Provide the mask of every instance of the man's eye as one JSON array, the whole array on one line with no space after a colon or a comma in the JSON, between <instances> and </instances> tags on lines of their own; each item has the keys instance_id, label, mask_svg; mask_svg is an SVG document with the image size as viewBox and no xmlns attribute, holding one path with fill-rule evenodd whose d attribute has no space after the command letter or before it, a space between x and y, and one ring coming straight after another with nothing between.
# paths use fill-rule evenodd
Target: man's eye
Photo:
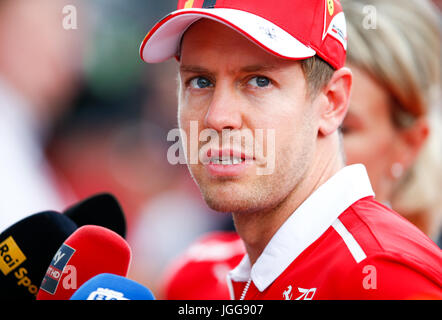
<instances>
[{"instance_id":1,"label":"man's eye","mask_svg":"<svg viewBox=\"0 0 442 320\"><path fill-rule=\"evenodd\" d=\"M259 87L266 87L270 85L271 83L270 79L260 76L256 76L258 77L254 77L248 81L248 84L252 86Z\"/></svg>"},{"instance_id":2,"label":"man's eye","mask_svg":"<svg viewBox=\"0 0 442 320\"><path fill-rule=\"evenodd\" d=\"M206 88L208 87L212 87L213 85L209 79L202 77L196 77L192 79L189 84L190 84L191 88L200 89Z\"/></svg>"}]
</instances>

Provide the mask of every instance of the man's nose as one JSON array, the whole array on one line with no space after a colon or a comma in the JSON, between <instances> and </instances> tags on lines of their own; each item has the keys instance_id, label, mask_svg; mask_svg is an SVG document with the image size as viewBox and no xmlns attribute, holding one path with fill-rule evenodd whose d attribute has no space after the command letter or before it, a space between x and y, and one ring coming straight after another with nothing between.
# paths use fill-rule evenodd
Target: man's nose
<instances>
[{"instance_id":1,"label":"man's nose","mask_svg":"<svg viewBox=\"0 0 442 320\"><path fill-rule=\"evenodd\" d=\"M204 125L208 128L210 128L220 132L224 129L233 130L242 128L242 118L240 104L240 99L233 88L231 89L225 86L218 86L215 90L204 120Z\"/></svg>"}]
</instances>

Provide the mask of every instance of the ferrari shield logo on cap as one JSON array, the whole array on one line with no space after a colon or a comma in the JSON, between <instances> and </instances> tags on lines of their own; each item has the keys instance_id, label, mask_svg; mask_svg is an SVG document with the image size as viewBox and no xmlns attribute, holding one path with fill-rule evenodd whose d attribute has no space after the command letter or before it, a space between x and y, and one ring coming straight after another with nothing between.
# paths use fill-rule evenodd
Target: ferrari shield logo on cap
<instances>
[{"instance_id":1,"label":"ferrari shield logo on cap","mask_svg":"<svg viewBox=\"0 0 442 320\"><path fill-rule=\"evenodd\" d=\"M334 12L334 0L326 0L329 14L331 15L329 16L333 16Z\"/></svg>"},{"instance_id":2,"label":"ferrari shield logo on cap","mask_svg":"<svg viewBox=\"0 0 442 320\"><path fill-rule=\"evenodd\" d=\"M190 8L192 8L194 3L194 0L190 0L186 1L186 2L184 6L185 9Z\"/></svg>"}]
</instances>

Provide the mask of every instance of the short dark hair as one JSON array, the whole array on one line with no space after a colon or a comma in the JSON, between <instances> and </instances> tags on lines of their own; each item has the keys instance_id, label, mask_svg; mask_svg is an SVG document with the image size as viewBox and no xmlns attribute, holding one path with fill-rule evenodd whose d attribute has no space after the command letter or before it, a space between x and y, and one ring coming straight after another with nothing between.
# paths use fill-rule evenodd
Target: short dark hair
<instances>
[{"instance_id":1,"label":"short dark hair","mask_svg":"<svg viewBox=\"0 0 442 320\"><path fill-rule=\"evenodd\" d=\"M307 85L308 86L307 90L308 95L312 98L316 97L319 92L324 86L328 84L334 73L335 69L321 58L316 55L312 57L301 61L301 66L306 79Z\"/></svg>"}]
</instances>

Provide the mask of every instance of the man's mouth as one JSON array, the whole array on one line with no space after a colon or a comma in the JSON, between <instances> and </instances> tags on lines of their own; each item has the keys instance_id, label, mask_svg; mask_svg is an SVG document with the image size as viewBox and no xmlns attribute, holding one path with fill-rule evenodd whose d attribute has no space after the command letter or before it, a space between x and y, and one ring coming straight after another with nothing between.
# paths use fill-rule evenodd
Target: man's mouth
<instances>
[{"instance_id":1,"label":"man's mouth","mask_svg":"<svg viewBox=\"0 0 442 320\"><path fill-rule=\"evenodd\" d=\"M213 164L222 165L237 165L242 163L248 160L252 160L254 157L247 156L242 152L237 150L231 149L226 149L220 150L210 149L207 153L208 162Z\"/></svg>"},{"instance_id":2,"label":"man's mouth","mask_svg":"<svg viewBox=\"0 0 442 320\"><path fill-rule=\"evenodd\" d=\"M209 149L206 155L205 160L205 165L208 171L212 176L219 177L237 177L243 175L246 171L254 157L247 156L242 152L238 150L232 149L224 149L220 150L214 149Z\"/></svg>"},{"instance_id":3,"label":"man's mouth","mask_svg":"<svg viewBox=\"0 0 442 320\"><path fill-rule=\"evenodd\" d=\"M221 157L223 158L217 157L211 157L210 159L210 163L222 165L236 165L241 163L245 161L245 159L237 157Z\"/></svg>"}]
</instances>

